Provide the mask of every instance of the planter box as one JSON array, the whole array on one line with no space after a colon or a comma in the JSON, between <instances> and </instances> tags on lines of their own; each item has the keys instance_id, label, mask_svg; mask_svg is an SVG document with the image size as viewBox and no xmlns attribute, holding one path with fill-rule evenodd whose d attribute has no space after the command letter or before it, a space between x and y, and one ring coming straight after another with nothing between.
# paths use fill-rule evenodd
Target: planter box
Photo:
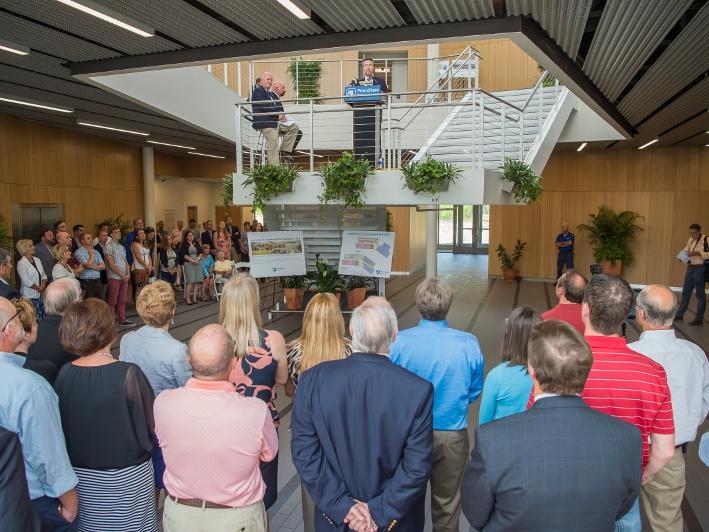
<instances>
[{"instance_id":1,"label":"planter box","mask_svg":"<svg viewBox=\"0 0 709 532\"><path fill-rule=\"evenodd\" d=\"M505 180L501 180L502 183L501 186L502 191L507 192L505 193L511 194L514 192L516 185L517 184L510 181Z\"/></svg>"},{"instance_id":2,"label":"planter box","mask_svg":"<svg viewBox=\"0 0 709 532\"><path fill-rule=\"evenodd\" d=\"M515 281L519 279L519 270L515 268L510 268L512 269L503 269L503 277L505 281Z\"/></svg>"},{"instance_id":3,"label":"planter box","mask_svg":"<svg viewBox=\"0 0 709 532\"><path fill-rule=\"evenodd\" d=\"M349 310L354 310L363 303L366 297L367 289L366 287L361 287L352 289L347 292L347 302Z\"/></svg>"},{"instance_id":4,"label":"planter box","mask_svg":"<svg viewBox=\"0 0 709 532\"><path fill-rule=\"evenodd\" d=\"M442 181L441 185L440 192L445 192L449 190L450 182L449 178L448 180ZM413 191L413 183L411 179L409 178L405 178L405 181L408 188ZM422 192L419 194L426 194L426 192Z\"/></svg>"},{"instance_id":5,"label":"planter box","mask_svg":"<svg viewBox=\"0 0 709 532\"><path fill-rule=\"evenodd\" d=\"M302 309L304 300L305 288L284 288L283 291L287 306L289 310L298 310Z\"/></svg>"},{"instance_id":6,"label":"planter box","mask_svg":"<svg viewBox=\"0 0 709 532\"><path fill-rule=\"evenodd\" d=\"M602 267L602 272L606 274L612 274L620 276L622 272L623 263L619 260L611 261L602 261L601 265Z\"/></svg>"}]
</instances>

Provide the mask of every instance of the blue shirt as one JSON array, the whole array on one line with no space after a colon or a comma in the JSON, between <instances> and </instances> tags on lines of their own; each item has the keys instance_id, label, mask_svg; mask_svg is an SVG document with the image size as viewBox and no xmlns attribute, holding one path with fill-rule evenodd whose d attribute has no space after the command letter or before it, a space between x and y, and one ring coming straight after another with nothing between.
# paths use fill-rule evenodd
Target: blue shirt
<instances>
[{"instance_id":1,"label":"blue shirt","mask_svg":"<svg viewBox=\"0 0 709 532\"><path fill-rule=\"evenodd\" d=\"M78 481L68 456L58 408L58 397L45 379L33 371L23 369L24 357L0 351L0 426L18 434L21 442L30 497L32 500L45 496L56 498L75 487Z\"/></svg>"},{"instance_id":2,"label":"blue shirt","mask_svg":"<svg viewBox=\"0 0 709 532\"><path fill-rule=\"evenodd\" d=\"M129 265L133 265L133 257L132 250L131 246L136 237L136 231L131 231L126 235L124 243L124 247L126 251L126 259Z\"/></svg>"},{"instance_id":3,"label":"blue shirt","mask_svg":"<svg viewBox=\"0 0 709 532\"><path fill-rule=\"evenodd\" d=\"M204 277L209 277L210 273L210 268L212 268L215 263L213 258L211 254L206 257L200 255L200 263L202 268L202 272Z\"/></svg>"},{"instance_id":4,"label":"blue shirt","mask_svg":"<svg viewBox=\"0 0 709 532\"><path fill-rule=\"evenodd\" d=\"M479 397L483 385L484 359L478 341L475 336L469 333L448 327L447 320L431 321L422 319L417 327L401 331L391 349L389 356L394 363L410 371L434 385L433 430L459 430L467 427L467 419L468 405Z\"/></svg>"},{"instance_id":5,"label":"blue shirt","mask_svg":"<svg viewBox=\"0 0 709 532\"><path fill-rule=\"evenodd\" d=\"M561 247L557 249L561 253L573 252L574 235L570 232L565 233L567 234L561 233L556 237L556 243L567 242L571 242L571 246Z\"/></svg>"},{"instance_id":6,"label":"blue shirt","mask_svg":"<svg viewBox=\"0 0 709 532\"><path fill-rule=\"evenodd\" d=\"M479 416L479 425L511 415L525 411L532 389L532 381L525 366L519 365L510 366L508 362L504 362L491 370L486 377L482 395Z\"/></svg>"},{"instance_id":7,"label":"blue shirt","mask_svg":"<svg viewBox=\"0 0 709 532\"><path fill-rule=\"evenodd\" d=\"M79 275L80 279L87 280L100 279L101 275L101 271L87 268L84 268L83 271ZM89 261L89 252L86 248L82 246L74 253L76 260L83 264ZM94 257L93 264L96 266L103 263L103 260L98 252L94 250Z\"/></svg>"}]
</instances>

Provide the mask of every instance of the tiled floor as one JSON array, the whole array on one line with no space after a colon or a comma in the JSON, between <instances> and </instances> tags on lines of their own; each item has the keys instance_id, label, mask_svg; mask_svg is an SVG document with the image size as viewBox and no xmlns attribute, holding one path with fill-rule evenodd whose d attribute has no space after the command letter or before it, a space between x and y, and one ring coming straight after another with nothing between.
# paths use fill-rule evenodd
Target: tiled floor
<instances>
[{"instance_id":1,"label":"tiled floor","mask_svg":"<svg viewBox=\"0 0 709 532\"><path fill-rule=\"evenodd\" d=\"M541 311L555 304L553 284L540 282L509 282L487 278L487 256L439 254L439 275L450 283L456 295L449 316L450 326L473 332L478 337L485 355L487 372L499 362L499 352L505 318L514 307L527 304ZM280 393L276 403L281 413L279 472L279 499L270 511L271 531L303 531L299 480L291 460L289 431L291 402L284 394ZM709 530L709 470L698 459L696 445L692 445L687 456L687 485L685 505L685 529L691 532ZM387 295L398 314L400 328L407 328L417 324L419 317L414 304L414 292L423 275L395 278L387 282ZM180 304L171 333L186 342L199 327L216 321L218 306L212 302L190 307ZM288 341L299 334L299 316L279 315L266 325L283 333ZM709 322L703 327L688 327L682 324L677 328L678 334L701 345L705 351L709 351ZM273 282L262 285L262 309L267 310L280 295ZM470 407L468 418L472 441L472 429L477 426L478 403ZM639 334L636 324L631 322L628 328L628 339L633 342ZM462 517L460 531L467 531L471 529ZM431 530L430 520L426 526L426 532ZM703 431L709 430L709 423L705 423ZM687 321L694 318L688 314Z\"/></svg>"}]
</instances>

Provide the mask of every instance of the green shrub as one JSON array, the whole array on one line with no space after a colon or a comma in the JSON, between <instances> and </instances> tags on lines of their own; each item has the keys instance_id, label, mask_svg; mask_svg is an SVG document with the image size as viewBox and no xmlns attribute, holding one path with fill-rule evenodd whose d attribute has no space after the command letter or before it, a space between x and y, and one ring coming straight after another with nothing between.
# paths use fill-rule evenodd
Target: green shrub
<instances>
[{"instance_id":1,"label":"green shrub","mask_svg":"<svg viewBox=\"0 0 709 532\"><path fill-rule=\"evenodd\" d=\"M363 197L366 186L366 178L372 171L369 161L362 159L356 159L351 152L346 152L335 162L325 164L317 174L322 178L323 192L318 198L321 203L327 205L332 203L350 207L361 208L364 204Z\"/></svg>"},{"instance_id":2,"label":"green shrub","mask_svg":"<svg viewBox=\"0 0 709 532\"><path fill-rule=\"evenodd\" d=\"M253 211L263 211L266 204L271 200L280 195L291 191L294 180L299 176L299 169L295 166L267 164L253 167L249 172L243 186L253 185L252 197Z\"/></svg>"},{"instance_id":3,"label":"green shrub","mask_svg":"<svg viewBox=\"0 0 709 532\"><path fill-rule=\"evenodd\" d=\"M440 192L446 189L449 183L455 182L463 171L454 164L438 161L427 155L423 161L413 162L403 165L401 169L405 182L405 188L408 188L417 194L425 193L437 197Z\"/></svg>"},{"instance_id":4,"label":"green shrub","mask_svg":"<svg viewBox=\"0 0 709 532\"><path fill-rule=\"evenodd\" d=\"M634 211L624 211L617 213L610 207L602 205L595 214L590 214L590 220L588 224L581 224L577 226L578 230L587 233L593 247L594 257L597 262L620 260L626 266L632 263L634 256L630 248L630 242L634 240L638 231L644 230L635 222L644 218Z\"/></svg>"},{"instance_id":5,"label":"green shrub","mask_svg":"<svg viewBox=\"0 0 709 532\"><path fill-rule=\"evenodd\" d=\"M500 243L497 248L496 252L502 269L513 269L523 254L524 249L527 243L517 239L511 257L508 253L505 247Z\"/></svg>"},{"instance_id":6,"label":"green shrub","mask_svg":"<svg viewBox=\"0 0 709 532\"><path fill-rule=\"evenodd\" d=\"M513 193L515 201L527 203L536 201L541 195L543 188L541 182L542 178L534 173L531 166L522 161L509 158L505 158L503 165L499 167L502 171L502 180L510 182L514 184Z\"/></svg>"}]
</instances>

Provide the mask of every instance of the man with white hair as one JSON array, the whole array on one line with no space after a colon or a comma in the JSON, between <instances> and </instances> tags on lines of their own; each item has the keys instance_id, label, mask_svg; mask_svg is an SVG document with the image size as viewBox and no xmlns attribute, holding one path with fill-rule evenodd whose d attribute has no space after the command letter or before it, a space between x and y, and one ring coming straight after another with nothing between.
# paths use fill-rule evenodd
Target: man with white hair
<instances>
[{"instance_id":1,"label":"man with white hair","mask_svg":"<svg viewBox=\"0 0 709 532\"><path fill-rule=\"evenodd\" d=\"M71 304L81 299L81 290L78 280L65 276L50 283L44 293L45 317L38 325L37 340L30 347L27 358L33 360L47 360L52 362L60 371L64 364L75 360L77 356L65 350L59 340L58 330L65 310Z\"/></svg>"},{"instance_id":2,"label":"man with white hair","mask_svg":"<svg viewBox=\"0 0 709 532\"><path fill-rule=\"evenodd\" d=\"M290 131L294 129L296 132L292 148L289 153L281 149L280 157L288 162L293 162L293 154L303 136L302 132L292 116L285 113L281 102L279 100L278 104L282 113L279 117L279 134L286 135L291 135ZM285 83L281 81L274 81L271 90L276 95L278 100L284 97L286 93Z\"/></svg>"},{"instance_id":3,"label":"man with white hair","mask_svg":"<svg viewBox=\"0 0 709 532\"><path fill-rule=\"evenodd\" d=\"M316 505L315 522L317 531L348 530L371 532L378 530L419 531L424 529L426 485L431 472L433 387L430 383L391 362L388 357L389 349L397 334L396 313L384 298L371 297L354 311L350 324L353 354L346 359L321 363L304 373L299 382L292 417L292 453L295 467Z\"/></svg>"},{"instance_id":4,"label":"man with white hair","mask_svg":"<svg viewBox=\"0 0 709 532\"><path fill-rule=\"evenodd\" d=\"M687 444L696 439L697 430L709 413L709 363L703 350L694 343L677 338L672 326L677 307L676 297L668 287L661 285L649 285L639 293L636 303L636 318L643 330L639 341L629 344L629 348L645 355L664 367L672 399L673 416L675 425L675 454L666 466L649 478L642 488L640 499L651 531L680 532L684 529L681 508L686 482L684 455L687 451Z\"/></svg>"},{"instance_id":5,"label":"man with white hair","mask_svg":"<svg viewBox=\"0 0 709 532\"><path fill-rule=\"evenodd\" d=\"M261 75L259 83L254 88L251 97L253 115L252 120L252 127L261 132L267 143L268 160L269 164L276 165L280 163L278 141L279 135L283 134L283 139L280 150L291 155L293 150L298 128L290 128L281 130L280 124L286 120L282 105L279 101L278 96L271 90L273 82L273 75L269 72L265 72Z\"/></svg>"}]
</instances>

